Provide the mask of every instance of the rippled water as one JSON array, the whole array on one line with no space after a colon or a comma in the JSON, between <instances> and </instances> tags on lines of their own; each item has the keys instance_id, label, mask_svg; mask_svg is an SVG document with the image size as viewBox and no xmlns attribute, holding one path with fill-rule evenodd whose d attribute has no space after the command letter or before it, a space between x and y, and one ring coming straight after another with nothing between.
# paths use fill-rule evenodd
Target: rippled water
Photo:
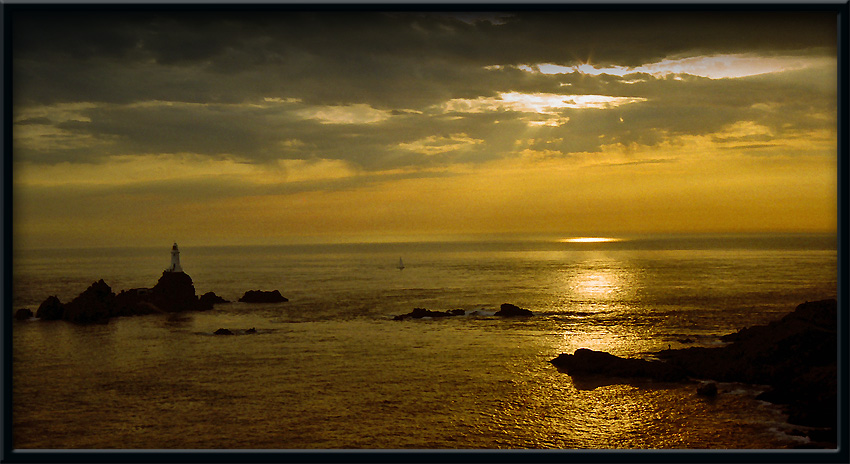
<instances>
[{"instance_id":1,"label":"rippled water","mask_svg":"<svg viewBox=\"0 0 850 464\"><path fill-rule=\"evenodd\" d=\"M641 356L661 348L685 346L685 338L706 346L717 343L717 335L780 317L801 302L836 296L835 237L810 237L654 240L607 243L520 242L204 248L181 244L183 269L192 276L198 295L210 290L234 302L247 289L279 289L291 302L278 304L223 303L210 312L117 318L104 325L79 326L60 321L22 321L13 325L13 446L17 448L473 448L782 448L801 443L777 407L754 400L757 387L723 383L717 399L698 398L693 385L638 382L611 385L603 379L577 381L553 368L547 360L584 346L626 356ZM159 249L45 250L16 252L14 264L14 306L35 308L47 295L56 294L65 303L101 277L115 290L152 286L169 261L169 245ZM409 312L416 306L440 311L459 308L479 314L453 318L393 321L391 316ZM526 320L500 319L491 315L505 301L533 310L536 316ZM259 332L228 337L211 335L219 327ZM394 269L400 255L407 268Z\"/></svg>"}]
</instances>

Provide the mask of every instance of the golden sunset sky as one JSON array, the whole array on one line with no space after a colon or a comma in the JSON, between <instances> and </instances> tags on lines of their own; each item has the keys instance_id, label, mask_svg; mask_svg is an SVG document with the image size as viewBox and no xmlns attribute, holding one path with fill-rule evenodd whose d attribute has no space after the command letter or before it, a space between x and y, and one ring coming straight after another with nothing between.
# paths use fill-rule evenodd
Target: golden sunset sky
<instances>
[{"instance_id":1,"label":"golden sunset sky","mask_svg":"<svg viewBox=\"0 0 850 464\"><path fill-rule=\"evenodd\" d=\"M13 106L13 238L15 247L242 244L350 240L399 240L471 234L519 233L582 236L665 233L762 232L835 232L837 225L837 30L834 12L582 12L562 10L541 12L461 12L141 11L15 11L11 19Z\"/></svg>"}]
</instances>

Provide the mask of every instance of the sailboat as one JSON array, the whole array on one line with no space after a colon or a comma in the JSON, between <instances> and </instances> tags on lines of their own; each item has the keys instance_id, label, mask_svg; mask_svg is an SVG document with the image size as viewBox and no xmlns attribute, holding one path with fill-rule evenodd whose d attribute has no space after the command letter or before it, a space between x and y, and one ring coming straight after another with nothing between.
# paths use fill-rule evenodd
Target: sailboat
<instances>
[{"instance_id":1,"label":"sailboat","mask_svg":"<svg viewBox=\"0 0 850 464\"><path fill-rule=\"evenodd\" d=\"M403 270L405 267L403 263L402 259L400 256L399 261L397 267L399 270Z\"/></svg>"}]
</instances>

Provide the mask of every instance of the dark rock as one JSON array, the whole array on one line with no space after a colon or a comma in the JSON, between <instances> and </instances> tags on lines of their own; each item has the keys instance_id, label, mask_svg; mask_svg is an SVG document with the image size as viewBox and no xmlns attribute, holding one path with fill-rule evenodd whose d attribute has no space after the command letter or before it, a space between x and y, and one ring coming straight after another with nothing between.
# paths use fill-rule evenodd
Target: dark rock
<instances>
[{"instance_id":1,"label":"dark rock","mask_svg":"<svg viewBox=\"0 0 850 464\"><path fill-rule=\"evenodd\" d=\"M207 292L199 298L199 309L203 310L207 310L212 309L215 304L224 303L229 303L229 301L217 295L213 292Z\"/></svg>"},{"instance_id":2,"label":"dark rock","mask_svg":"<svg viewBox=\"0 0 850 464\"><path fill-rule=\"evenodd\" d=\"M254 328L250 328L245 331L246 334L253 334L257 333L256 329Z\"/></svg>"},{"instance_id":3,"label":"dark rock","mask_svg":"<svg viewBox=\"0 0 850 464\"><path fill-rule=\"evenodd\" d=\"M55 320L62 319L64 312L64 306L56 296L49 296L39 307L36 312L36 317L45 320Z\"/></svg>"},{"instance_id":4,"label":"dark rock","mask_svg":"<svg viewBox=\"0 0 850 464\"><path fill-rule=\"evenodd\" d=\"M187 274L183 272L172 272L164 271L156 285L152 288L150 293L147 297L148 301L162 310L168 312L190 311L200 309L198 298L195 293L195 289L191 277Z\"/></svg>"},{"instance_id":5,"label":"dark rock","mask_svg":"<svg viewBox=\"0 0 850 464\"><path fill-rule=\"evenodd\" d=\"M692 377L768 385L773 389L763 397L775 402L789 404L801 404L801 410L806 410L809 417L832 417L830 423L834 422L837 356L837 304L835 299L802 304L793 312L767 325L747 328L724 338L733 342L721 348L703 348L697 347L659 352L658 356L688 371ZM816 406L824 402L832 404L830 412Z\"/></svg>"},{"instance_id":6,"label":"dark rock","mask_svg":"<svg viewBox=\"0 0 850 464\"><path fill-rule=\"evenodd\" d=\"M234 334L231 330L224 328L219 328L213 333L216 335L234 335Z\"/></svg>"},{"instance_id":7,"label":"dark rock","mask_svg":"<svg viewBox=\"0 0 850 464\"><path fill-rule=\"evenodd\" d=\"M407 314L395 316L393 320L402 320L410 318L417 319L426 317L435 318L455 316L464 315L466 311L459 309L448 311L433 311L422 308L414 308L412 312Z\"/></svg>"},{"instance_id":8,"label":"dark rock","mask_svg":"<svg viewBox=\"0 0 850 464\"><path fill-rule=\"evenodd\" d=\"M765 325L746 328L722 338L732 343L726 346L713 348L697 347L663 350L654 354L665 361L665 369L648 369L643 371L640 364L624 364L620 359L606 353L593 355L577 350L574 356L563 354L551 362L571 375L587 372L618 376L641 374L654 378L688 377L721 381L768 385L771 389L757 398L786 405L789 423L822 428L826 437L834 437L837 420L837 303L835 299L803 303L781 319Z\"/></svg>"},{"instance_id":9,"label":"dark rock","mask_svg":"<svg viewBox=\"0 0 850 464\"><path fill-rule=\"evenodd\" d=\"M584 348L580 348L572 354L562 354L549 362L572 376L591 375L602 375L616 377L631 378L635 377L666 381L674 381L683 380L686 376L684 370L663 362L655 362L638 359L621 358L608 353Z\"/></svg>"},{"instance_id":10,"label":"dark rock","mask_svg":"<svg viewBox=\"0 0 850 464\"><path fill-rule=\"evenodd\" d=\"M271 303L286 302L289 300L282 296L279 290L267 291L255 290L251 290L246 292L238 301L240 302L253 303Z\"/></svg>"},{"instance_id":11,"label":"dark rock","mask_svg":"<svg viewBox=\"0 0 850 464\"><path fill-rule=\"evenodd\" d=\"M70 302L64 305L64 310L63 319L76 323L102 323L108 321L114 314L116 307L115 295L109 286L101 279L93 284Z\"/></svg>"},{"instance_id":12,"label":"dark rock","mask_svg":"<svg viewBox=\"0 0 850 464\"><path fill-rule=\"evenodd\" d=\"M139 315L160 312L175 312L211 309L213 304L226 301L211 292L204 295L203 300L197 297L191 277L183 272L171 272L165 271L153 289L140 288L123 291L116 295L102 279L95 283L69 303L64 305L53 295L42 303L35 316L44 319L63 319L76 323L102 323L113 317Z\"/></svg>"},{"instance_id":13,"label":"dark rock","mask_svg":"<svg viewBox=\"0 0 850 464\"><path fill-rule=\"evenodd\" d=\"M151 290L143 288L122 291L116 295L115 302L116 307L113 316L129 316L149 314L163 311L148 300Z\"/></svg>"},{"instance_id":14,"label":"dark rock","mask_svg":"<svg viewBox=\"0 0 850 464\"><path fill-rule=\"evenodd\" d=\"M529 310L521 308L512 304L506 303L501 305L500 311L496 312L494 316L511 317L516 317L520 316L525 317L533 315L533 312Z\"/></svg>"},{"instance_id":15,"label":"dark rock","mask_svg":"<svg viewBox=\"0 0 850 464\"><path fill-rule=\"evenodd\" d=\"M702 396L713 397L717 395L718 391L716 383L712 382L708 382L698 386L696 391L698 395Z\"/></svg>"},{"instance_id":16,"label":"dark rock","mask_svg":"<svg viewBox=\"0 0 850 464\"><path fill-rule=\"evenodd\" d=\"M20 320L26 320L33 317L33 313L30 309L26 308L20 308L15 314L15 319Z\"/></svg>"}]
</instances>

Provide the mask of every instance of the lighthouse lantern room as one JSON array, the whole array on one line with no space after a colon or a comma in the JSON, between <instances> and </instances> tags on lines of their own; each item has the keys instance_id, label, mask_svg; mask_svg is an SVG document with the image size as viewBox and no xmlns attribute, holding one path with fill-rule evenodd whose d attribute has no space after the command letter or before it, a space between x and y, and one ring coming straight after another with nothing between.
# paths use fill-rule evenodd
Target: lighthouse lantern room
<instances>
[{"instance_id":1,"label":"lighthouse lantern room","mask_svg":"<svg viewBox=\"0 0 850 464\"><path fill-rule=\"evenodd\" d=\"M176 241L173 245L171 252L171 264L167 271L170 272L183 272L182 268L180 264L179 255L179 251Z\"/></svg>"}]
</instances>

